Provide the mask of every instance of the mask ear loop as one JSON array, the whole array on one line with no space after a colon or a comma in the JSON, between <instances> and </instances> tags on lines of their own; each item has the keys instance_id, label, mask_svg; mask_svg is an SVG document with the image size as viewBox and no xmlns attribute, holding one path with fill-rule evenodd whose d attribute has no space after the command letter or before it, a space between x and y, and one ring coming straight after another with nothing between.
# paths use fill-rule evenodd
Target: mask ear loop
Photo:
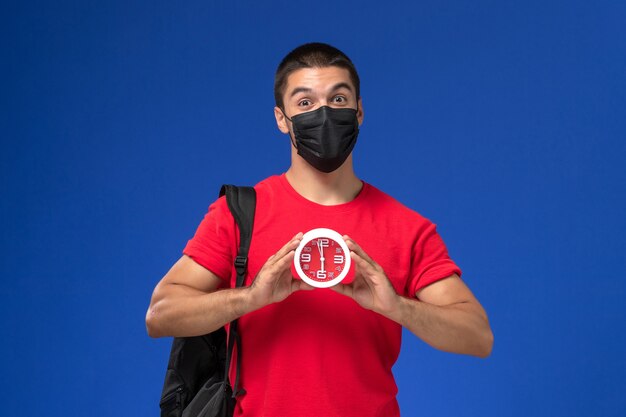
<instances>
[{"instance_id":1,"label":"mask ear loop","mask_svg":"<svg viewBox=\"0 0 626 417\"><path fill-rule=\"evenodd\" d=\"M298 148L292 135L291 129L289 129L289 133L290 139L295 149L299 149ZM292 119L291 119L285 114L284 110L280 107L279 107L285 118L291 122L293 127L293 124Z\"/></svg>"}]
</instances>

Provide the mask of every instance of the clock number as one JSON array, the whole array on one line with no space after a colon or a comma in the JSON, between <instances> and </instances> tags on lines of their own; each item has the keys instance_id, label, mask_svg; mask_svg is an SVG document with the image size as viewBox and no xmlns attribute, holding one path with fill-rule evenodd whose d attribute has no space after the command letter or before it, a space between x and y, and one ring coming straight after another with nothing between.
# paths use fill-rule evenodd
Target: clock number
<instances>
[{"instance_id":1,"label":"clock number","mask_svg":"<svg viewBox=\"0 0 626 417\"><path fill-rule=\"evenodd\" d=\"M326 279L326 271L318 270L316 275L317 279Z\"/></svg>"},{"instance_id":2,"label":"clock number","mask_svg":"<svg viewBox=\"0 0 626 417\"><path fill-rule=\"evenodd\" d=\"M318 238L319 245L322 247L329 247L329 239L325 238L320 238L319 240Z\"/></svg>"},{"instance_id":3,"label":"clock number","mask_svg":"<svg viewBox=\"0 0 626 417\"><path fill-rule=\"evenodd\" d=\"M304 253L302 254L301 255L301 261L304 262L311 262L311 254L309 253Z\"/></svg>"},{"instance_id":4,"label":"clock number","mask_svg":"<svg viewBox=\"0 0 626 417\"><path fill-rule=\"evenodd\" d=\"M337 264L343 264L345 259L343 255L335 255L334 258L334 263Z\"/></svg>"}]
</instances>

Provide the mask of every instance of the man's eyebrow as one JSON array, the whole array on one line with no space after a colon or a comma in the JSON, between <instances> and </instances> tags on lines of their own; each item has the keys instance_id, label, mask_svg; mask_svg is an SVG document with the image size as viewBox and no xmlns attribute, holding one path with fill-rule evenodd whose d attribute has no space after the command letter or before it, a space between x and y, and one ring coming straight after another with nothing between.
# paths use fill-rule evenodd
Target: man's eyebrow
<instances>
[{"instance_id":1,"label":"man's eyebrow","mask_svg":"<svg viewBox=\"0 0 626 417\"><path fill-rule=\"evenodd\" d=\"M291 92L290 97L292 97L299 93L303 92L307 93L313 91L309 88L303 87L297 87Z\"/></svg>"},{"instance_id":2,"label":"man's eyebrow","mask_svg":"<svg viewBox=\"0 0 626 417\"><path fill-rule=\"evenodd\" d=\"M340 82L333 87L331 91L335 91L341 89L341 88L345 88L349 90L351 92L353 91L351 86L348 83L344 82Z\"/></svg>"},{"instance_id":3,"label":"man's eyebrow","mask_svg":"<svg viewBox=\"0 0 626 417\"><path fill-rule=\"evenodd\" d=\"M332 87L331 91L335 91L341 89L341 88L345 88L352 92L352 88L349 83L343 82L339 82L341 83L338 83ZM305 87L297 87L291 92L290 97L290 98L296 95L296 94L304 92L305 93L309 93L313 90L312 89Z\"/></svg>"}]
</instances>

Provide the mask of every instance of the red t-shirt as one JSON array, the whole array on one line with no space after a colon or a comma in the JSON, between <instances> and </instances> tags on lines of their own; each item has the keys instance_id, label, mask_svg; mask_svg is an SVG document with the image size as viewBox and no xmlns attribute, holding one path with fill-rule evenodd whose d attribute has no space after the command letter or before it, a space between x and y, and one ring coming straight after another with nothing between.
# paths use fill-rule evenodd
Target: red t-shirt
<instances>
[{"instance_id":1,"label":"red t-shirt","mask_svg":"<svg viewBox=\"0 0 626 417\"><path fill-rule=\"evenodd\" d=\"M316 416L333 417L400 416L396 399L397 389L392 371L400 350L402 326L376 313L364 309L351 299L328 289L296 292L282 302L270 305L241 317L239 323L242 343L241 385L248 393L238 398L235 416ZM446 248L433 223L367 183L352 202L327 207L310 201L295 192L284 175L270 177L256 185L257 204L245 286L249 285L265 262L297 233L321 227L329 228L353 238L374 261L381 265L397 292L405 296L415 298L416 291L436 281L461 271L449 257ZM239 239L237 227L223 197L213 203L183 253L224 280L224 287L234 286L235 274L233 266Z\"/></svg>"}]
</instances>

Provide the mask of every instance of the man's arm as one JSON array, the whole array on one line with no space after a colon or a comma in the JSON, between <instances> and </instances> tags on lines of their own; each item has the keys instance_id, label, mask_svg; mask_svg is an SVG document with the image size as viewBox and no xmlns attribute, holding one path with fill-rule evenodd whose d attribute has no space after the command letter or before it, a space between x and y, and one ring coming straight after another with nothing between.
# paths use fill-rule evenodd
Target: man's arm
<instances>
[{"instance_id":1,"label":"man's arm","mask_svg":"<svg viewBox=\"0 0 626 417\"><path fill-rule=\"evenodd\" d=\"M153 292L150 304L146 316L146 325L149 336L154 337L162 337L166 336L183 337L202 335L213 331L245 313L246 300L244 288L217 290L222 280L217 276L188 257L183 255L157 285Z\"/></svg>"},{"instance_id":2,"label":"man's arm","mask_svg":"<svg viewBox=\"0 0 626 417\"><path fill-rule=\"evenodd\" d=\"M431 346L444 351L481 357L489 357L493 344L493 336L484 309L458 276L454 275L436 282L420 290L416 295L419 300L411 299L398 295L386 276L382 268L375 262L348 236L344 236L356 266L355 280L349 285L336 285L333 289L352 298L363 307L374 311L402 325Z\"/></svg>"},{"instance_id":3,"label":"man's arm","mask_svg":"<svg viewBox=\"0 0 626 417\"><path fill-rule=\"evenodd\" d=\"M265 263L250 287L217 290L222 280L214 274L186 256L181 257L155 288L146 316L146 326L149 337L162 337L166 336L183 337L203 335L211 332L245 314L272 303L281 301L297 290L312 288L299 281L293 280L290 269L295 249L301 240L302 234L298 234L293 238Z\"/></svg>"},{"instance_id":4,"label":"man's arm","mask_svg":"<svg viewBox=\"0 0 626 417\"><path fill-rule=\"evenodd\" d=\"M387 317L399 323L430 345L439 350L482 357L490 356L493 344L493 337L485 311L469 289L457 275L453 275L449 277L438 281L422 289L416 294L419 300L411 299L399 296L397 307L389 311Z\"/></svg>"}]
</instances>

